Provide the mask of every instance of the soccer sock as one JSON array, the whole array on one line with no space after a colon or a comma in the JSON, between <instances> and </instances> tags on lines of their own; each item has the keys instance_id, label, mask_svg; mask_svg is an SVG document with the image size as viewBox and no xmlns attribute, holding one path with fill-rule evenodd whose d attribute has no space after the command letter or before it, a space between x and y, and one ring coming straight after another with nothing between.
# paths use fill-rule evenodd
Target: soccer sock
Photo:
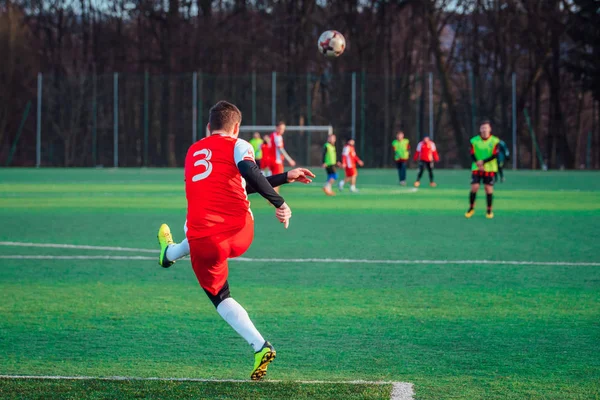
<instances>
[{"instance_id":1,"label":"soccer sock","mask_svg":"<svg viewBox=\"0 0 600 400\"><path fill-rule=\"evenodd\" d=\"M339 188L343 188L345 184L345 181L344 180L340 180L338 186L339 184Z\"/></svg>"},{"instance_id":2,"label":"soccer sock","mask_svg":"<svg viewBox=\"0 0 600 400\"><path fill-rule=\"evenodd\" d=\"M169 245L166 251L166 258L170 261L175 261L185 256L189 255L190 251L189 244L187 238L182 241L181 243Z\"/></svg>"},{"instance_id":3,"label":"soccer sock","mask_svg":"<svg viewBox=\"0 0 600 400\"><path fill-rule=\"evenodd\" d=\"M489 214L492 210L492 204L493 194L486 194L487 204L487 211Z\"/></svg>"},{"instance_id":4,"label":"soccer sock","mask_svg":"<svg viewBox=\"0 0 600 400\"><path fill-rule=\"evenodd\" d=\"M350 189L352 190L356 190L356 186L355 185L351 185Z\"/></svg>"},{"instance_id":5,"label":"soccer sock","mask_svg":"<svg viewBox=\"0 0 600 400\"><path fill-rule=\"evenodd\" d=\"M470 192L470 206L469 210L472 210L474 207L477 193L475 192Z\"/></svg>"},{"instance_id":6,"label":"soccer sock","mask_svg":"<svg viewBox=\"0 0 600 400\"><path fill-rule=\"evenodd\" d=\"M228 324L253 347L255 352L260 351L265 341L250 319L245 309L236 301L232 298L228 297L217 306L217 311Z\"/></svg>"}]
</instances>

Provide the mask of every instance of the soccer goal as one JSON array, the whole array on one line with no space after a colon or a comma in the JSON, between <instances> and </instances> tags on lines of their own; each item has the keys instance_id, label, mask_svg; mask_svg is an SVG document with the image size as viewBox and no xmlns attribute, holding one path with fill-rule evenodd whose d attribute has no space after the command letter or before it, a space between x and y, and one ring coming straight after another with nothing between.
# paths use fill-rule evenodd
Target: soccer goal
<instances>
[{"instance_id":1,"label":"soccer goal","mask_svg":"<svg viewBox=\"0 0 600 400\"><path fill-rule=\"evenodd\" d=\"M333 126L291 126L287 125L284 137L285 147L290 156L296 161L298 165L313 166L320 165L321 163L323 145L326 143L328 136L333 134ZM251 138L256 131L262 136L270 134L275 131L276 126L272 125L248 125L244 126L240 126L240 137L246 140Z\"/></svg>"}]
</instances>

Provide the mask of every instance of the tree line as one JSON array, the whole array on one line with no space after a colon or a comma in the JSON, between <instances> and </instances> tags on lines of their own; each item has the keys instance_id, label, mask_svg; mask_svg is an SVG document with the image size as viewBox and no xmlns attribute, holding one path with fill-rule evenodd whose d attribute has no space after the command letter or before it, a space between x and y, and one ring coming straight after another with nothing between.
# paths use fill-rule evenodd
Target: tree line
<instances>
[{"instance_id":1,"label":"tree line","mask_svg":"<svg viewBox=\"0 0 600 400\"><path fill-rule=\"evenodd\" d=\"M108 156L112 150L113 73L120 73L118 126L125 165L179 166L190 139L188 124L192 116L191 73L201 73L199 114L205 118L210 102L224 97L243 105L245 123L254 118L258 124L270 123L270 72L277 71L277 119L285 119L290 124L331 124L343 134L348 134L351 115L351 73L356 72L359 145L371 166L386 166L392 161L389 146L397 129L403 129L413 141L426 134L434 134L446 167L469 165L468 139L478 131L478 120L491 119L495 132L512 145L512 76L516 75L517 133L519 168L540 168L540 161L550 168L578 168L591 160L591 167L600 168L600 71L600 8L597 0L220 0L119 0L103 2L88 0L2 0L0 10L0 166L14 155L10 165L32 165L35 148L37 73L44 73L43 142L47 165L82 166L100 163L90 149ZM346 35L348 46L344 56L329 61L316 52L316 42L321 31L334 28ZM429 72L434 76L433 109L428 109ZM434 118L434 133L427 130L430 111ZM588 160L588 146L593 150Z\"/></svg>"}]
</instances>

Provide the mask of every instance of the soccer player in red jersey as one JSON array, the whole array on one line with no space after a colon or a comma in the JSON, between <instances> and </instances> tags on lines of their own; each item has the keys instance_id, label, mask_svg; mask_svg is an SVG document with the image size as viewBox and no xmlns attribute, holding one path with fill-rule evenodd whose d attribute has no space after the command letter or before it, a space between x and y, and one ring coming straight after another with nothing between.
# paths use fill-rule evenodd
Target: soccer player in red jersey
<instances>
[{"instance_id":1,"label":"soccer player in red jersey","mask_svg":"<svg viewBox=\"0 0 600 400\"><path fill-rule=\"evenodd\" d=\"M357 164L362 167L364 164L361 159L357 155L355 149L355 143L354 139L348 138L342 152L342 163L344 168L345 174L345 179L340 181L338 185L340 191L342 191L345 183L349 182L351 183L350 190L352 192L359 192L356 188L356 181L358 173L357 170Z\"/></svg>"},{"instance_id":2,"label":"soccer player in red jersey","mask_svg":"<svg viewBox=\"0 0 600 400\"><path fill-rule=\"evenodd\" d=\"M224 320L254 348L256 358L250 379L259 380L266 374L268 365L275 357L276 353L272 345L264 339L255 327L244 308L230 296L227 259L241 256L250 246L254 236L254 222L247 196L247 187L251 187L276 207L275 217L287 227L292 214L284 199L275 192L271 184L261 173L255 162L252 146L247 142L238 138L241 114L238 108L230 103L221 100L210 109L208 128L210 135L189 147L185 162L185 184L188 207L186 236L189 242L192 267L200 284Z\"/></svg>"},{"instance_id":3,"label":"soccer player in red jersey","mask_svg":"<svg viewBox=\"0 0 600 400\"><path fill-rule=\"evenodd\" d=\"M280 174L284 172L284 164L283 166L284 158L293 168L297 163L289 156L284 147L283 135L286 127L285 122L281 121L276 125L276 131L271 134L270 156L271 160L270 170L273 175ZM279 193L279 189L275 188L275 192Z\"/></svg>"},{"instance_id":4,"label":"soccer player in red jersey","mask_svg":"<svg viewBox=\"0 0 600 400\"><path fill-rule=\"evenodd\" d=\"M431 187L437 187L436 183L434 182L433 171L434 161L439 162L439 155L435 143L427 136L425 136L422 141L418 143L414 156L414 160L419 162L419 168L417 178L414 184L415 187L419 187L421 178L425 167L428 169L430 184Z\"/></svg>"},{"instance_id":5,"label":"soccer player in red jersey","mask_svg":"<svg viewBox=\"0 0 600 400\"><path fill-rule=\"evenodd\" d=\"M270 167L272 162L271 159L271 150L270 146L271 142L271 136L266 134L263 138L263 143L261 147L263 158L260 166L265 176L271 175Z\"/></svg>"}]
</instances>

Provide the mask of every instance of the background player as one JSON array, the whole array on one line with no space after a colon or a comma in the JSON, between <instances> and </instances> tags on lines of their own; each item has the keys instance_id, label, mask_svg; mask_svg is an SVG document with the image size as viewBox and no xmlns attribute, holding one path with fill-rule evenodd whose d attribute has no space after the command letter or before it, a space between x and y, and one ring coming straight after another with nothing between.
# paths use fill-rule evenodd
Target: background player
<instances>
[{"instance_id":1,"label":"background player","mask_svg":"<svg viewBox=\"0 0 600 400\"><path fill-rule=\"evenodd\" d=\"M244 308L231 297L228 282L228 259L242 255L250 247L254 233L254 222L247 198L244 181L250 185L276 208L275 217L287 227L292 212L283 199L275 192L256 164L252 147L249 143L238 138L241 114L238 108L231 103L220 101L210 109L208 127L210 136L194 143L188 151L185 162L185 185L188 208L187 217L187 238L189 242L192 267L200 284L224 320L254 348L256 358L250 379L259 380L266 374L268 364L275 358L276 352L270 343L265 340L255 327Z\"/></svg>"},{"instance_id":2,"label":"background player","mask_svg":"<svg viewBox=\"0 0 600 400\"><path fill-rule=\"evenodd\" d=\"M430 184L431 188L437 186L434 180L433 172L434 162L439 162L439 155L435 143L427 136L425 136L422 141L418 143L414 157L414 161L419 161L419 168L417 178L414 184L415 187L419 187L421 178L425 167L428 169Z\"/></svg>"},{"instance_id":3,"label":"background player","mask_svg":"<svg viewBox=\"0 0 600 400\"><path fill-rule=\"evenodd\" d=\"M505 182L504 173L503 171L505 162L509 160L510 156L510 152L506 143L502 140L499 141L498 162L498 172L495 177L495 182L498 182L499 177L501 182Z\"/></svg>"},{"instance_id":4,"label":"background player","mask_svg":"<svg viewBox=\"0 0 600 400\"><path fill-rule=\"evenodd\" d=\"M332 186L338 178L336 170L336 166L338 165L337 158L337 151L335 146L336 140L336 136L332 134L328 136L327 141L324 145L323 152L323 166L326 170L327 180L322 190L329 196L336 196L332 189Z\"/></svg>"},{"instance_id":5,"label":"background player","mask_svg":"<svg viewBox=\"0 0 600 400\"><path fill-rule=\"evenodd\" d=\"M480 134L471 139L472 174L470 197L470 205L468 210L465 214L465 218L471 218L475 212L474 208L477 192L479 188L482 180L485 188L487 203L487 209L486 218L490 219L494 217L492 210L494 176L498 169L498 165L497 160L499 139L491 134L491 125L489 121L485 120L480 125Z\"/></svg>"},{"instance_id":6,"label":"background player","mask_svg":"<svg viewBox=\"0 0 600 400\"><path fill-rule=\"evenodd\" d=\"M392 142L392 146L394 153L394 158L398 172L399 180L400 185L405 186L406 184L406 170L410 155L410 147L409 140L404 137L404 131L397 131L396 139Z\"/></svg>"},{"instance_id":7,"label":"background player","mask_svg":"<svg viewBox=\"0 0 600 400\"><path fill-rule=\"evenodd\" d=\"M267 176L271 175L270 166L272 161L271 160L270 148L271 140L270 135L265 135L263 138L263 143L261 146L262 156L263 156L261 164L259 166L262 170L264 175Z\"/></svg>"},{"instance_id":8,"label":"background player","mask_svg":"<svg viewBox=\"0 0 600 400\"><path fill-rule=\"evenodd\" d=\"M251 138L249 142L252 146L254 151L256 163L260 170L261 168L262 170L261 163L263 157L262 146L264 142L259 132L254 132L252 139Z\"/></svg>"},{"instance_id":9,"label":"background player","mask_svg":"<svg viewBox=\"0 0 600 400\"><path fill-rule=\"evenodd\" d=\"M357 156L355 149L355 142L352 138L348 138L342 152L342 163L344 168L345 174L345 179L339 181L339 190L342 191L346 182L351 182L350 191L353 192L359 192L356 188L356 181L358 173L357 170L357 164L362 167L364 164L362 160Z\"/></svg>"},{"instance_id":10,"label":"background player","mask_svg":"<svg viewBox=\"0 0 600 400\"><path fill-rule=\"evenodd\" d=\"M295 161L289 156L284 147L283 135L286 127L285 122L281 121L276 125L276 131L271 134L271 152L270 156L271 160L270 170L272 175L280 174L284 172L284 167L283 163L285 159L292 167L296 165ZM279 193L279 188L275 188L275 192Z\"/></svg>"}]
</instances>

